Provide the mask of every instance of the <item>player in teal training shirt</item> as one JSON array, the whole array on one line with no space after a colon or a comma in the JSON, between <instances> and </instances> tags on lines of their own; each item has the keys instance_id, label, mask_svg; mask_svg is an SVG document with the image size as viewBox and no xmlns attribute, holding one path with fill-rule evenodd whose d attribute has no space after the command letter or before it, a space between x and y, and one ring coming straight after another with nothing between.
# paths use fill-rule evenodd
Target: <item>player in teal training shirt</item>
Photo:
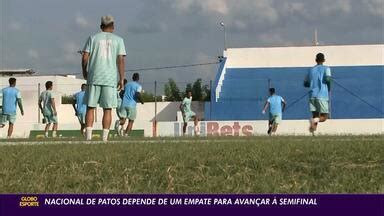
<instances>
[{"instance_id":1,"label":"player in teal training shirt","mask_svg":"<svg viewBox=\"0 0 384 216\"><path fill-rule=\"evenodd\" d=\"M132 131L134 121L135 121L137 115L137 111L136 106L138 101L139 102L144 105L144 103L141 97L142 87L138 82L140 78L139 74L138 73L134 73L132 77L132 81L128 82L125 86L124 88L124 92L122 100L122 103L120 107L119 113L120 121L115 123L115 129L120 136L129 136L131 131ZM126 121L127 118L128 120L128 124L126 129L124 133L123 127Z\"/></svg>"},{"instance_id":2,"label":"player in teal training shirt","mask_svg":"<svg viewBox=\"0 0 384 216\"><path fill-rule=\"evenodd\" d=\"M272 133L276 133L278 125L281 123L282 119L282 112L284 111L286 104L285 100L280 96L275 94L275 88L269 88L270 96L267 100L264 107L263 112L264 115L269 106L269 120L268 135L272 135Z\"/></svg>"},{"instance_id":3,"label":"player in teal training shirt","mask_svg":"<svg viewBox=\"0 0 384 216\"><path fill-rule=\"evenodd\" d=\"M9 84L10 86L3 89L2 90L2 113L0 113L0 128L4 127L6 122L10 122L9 123L7 138L11 138L13 131L14 126L16 119L16 112L17 104L19 107L22 115L24 115L21 96L20 92L16 87L15 89L16 83L16 79L14 78L10 78L9 80Z\"/></svg>"},{"instance_id":4,"label":"player in teal training shirt","mask_svg":"<svg viewBox=\"0 0 384 216\"><path fill-rule=\"evenodd\" d=\"M46 139L48 136L48 132L51 124L53 123L52 134L53 138L57 137L58 121L57 117L57 113L55 99L56 97L52 90L53 89L53 85L52 81L47 81L45 84L46 89L47 90L42 92L39 98L39 107L44 117L43 121L46 125L45 130L45 135Z\"/></svg>"},{"instance_id":5,"label":"player in teal training shirt","mask_svg":"<svg viewBox=\"0 0 384 216\"><path fill-rule=\"evenodd\" d=\"M183 100L179 107L182 113L184 125L183 126L183 135L187 134L186 133L187 126L189 121L192 119L194 120L194 128L195 136L199 135L199 129L198 125L199 119L195 113L191 110L192 98L192 93L191 91L187 91L187 95Z\"/></svg>"},{"instance_id":6,"label":"player in teal training shirt","mask_svg":"<svg viewBox=\"0 0 384 216\"><path fill-rule=\"evenodd\" d=\"M86 84L82 84L81 87L81 91L77 92L73 97L73 102L72 104L75 111L75 114L78 119L81 126L80 133L85 136L85 118L87 107L85 103L84 104L84 99L86 87Z\"/></svg>"},{"instance_id":7,"label":"player in teal training shirt","mask_svg":"<svg viewBox=\"0 0 384 216\"><path fill-rule=\"evenodd\" d=\"M126 54L124 42L122 38L114 34L114 18L111 16L103 16L101 19L101 23L100 27L102 31L88 38L83 50L82 61L83 78L87 79L87 89L85 95L85 102L87 106L86 121L86 140L91 140L94 120L95 107L96 108L98 104L103 110L103 129L102 140L107 142L112 118L112 109L117 107L116 86L116 82L118 82L118 90L122 90L125 73L125 59Z\"/></svg>"},{"instance_id":8,"label":"player in teal training shirt","mask_svg":"<svg viewBox=\"0 0 384 216\"><path fill-rule=\"evenodd\" d=\"M305 78L304 83L305 87L309 88L309 102L310 110L312 113L312 117L310 120L310 127L309 129L313 136L319 122L325 122L329 117L329 94L331 82L331 71L329 67L322 64L325 62L325 57L323 53L318 53L316 56L317 65L311 68Z\"/></svg>"}]
</instances>

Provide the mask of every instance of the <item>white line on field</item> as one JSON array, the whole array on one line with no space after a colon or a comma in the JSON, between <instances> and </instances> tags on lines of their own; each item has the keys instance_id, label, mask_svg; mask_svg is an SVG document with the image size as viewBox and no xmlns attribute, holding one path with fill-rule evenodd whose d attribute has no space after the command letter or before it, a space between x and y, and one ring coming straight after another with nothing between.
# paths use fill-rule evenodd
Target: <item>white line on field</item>
<instances>
[{"instance_id":1,"label":"white line on field","mask_svg":"<svg viewBox=\"0 0 384 216\"><path fill-rule=\"evenodd\" d=\"M183 143L241 143L248 142L252 141L256 143L258 142L258 138L253 137L248 139L236 139L232 138L228 139L222 139L224 138L216 139L211 138L209 139L176 139L142 140L134 139L136 140L112 140L107 142L99 141L92 141L70 140L52 140L30 141L9 141L1 142L0 146L5 145L56 145L71 144L75 145L84 144L120 144L124 143L131 144L144 144L149 143L149 144ZM316 137L316 139L305 139L297 137L287 137L288 141L306 141L310 142L315 141L320 141L324 142L331 141L356 141L356 137L339 137L335 138L327 137ZM377 141L379 138L369 137L362 137L357 140L362 141ZM278 140L280 141L285 140L283 136ZM274 141L274 137L270 137L270 141ZM265 137L263 140L267 140Z\"/></svg>"}]
</instances>

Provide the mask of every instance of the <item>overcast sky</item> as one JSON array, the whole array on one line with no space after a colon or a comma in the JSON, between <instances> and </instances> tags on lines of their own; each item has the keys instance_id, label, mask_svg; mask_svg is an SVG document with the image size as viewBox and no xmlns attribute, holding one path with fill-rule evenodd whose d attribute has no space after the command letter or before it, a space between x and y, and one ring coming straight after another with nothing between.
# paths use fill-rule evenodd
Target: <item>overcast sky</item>
<instances>
[{"instance_id":1,"label":"overcast sky","mask_svg":"<svg viewBox=\"0 0 384 216\"><path fill-rule=\"evenodd\" d=\"M116 25L116 33L124 38L128 55L126 63L128 69L212 62L223 52L223 33L219 24L222 20L226 25L229 47L247 47L300 45L311 44L314 28L318 29L320 44L372 44L384 42L383 34L384 0L107 0L1 0L0 68L33 68L41 74L66 73L80 73L80 56L75 52L82 48L88 36L99 31L100 16L109 14L115 17ZM200 77L206 80L213 79L216 72L216 66L194 68L150 71L141 73L143 82L163 81L171 77L181 82L193 80Z\"/></svg>"}]
</instances>

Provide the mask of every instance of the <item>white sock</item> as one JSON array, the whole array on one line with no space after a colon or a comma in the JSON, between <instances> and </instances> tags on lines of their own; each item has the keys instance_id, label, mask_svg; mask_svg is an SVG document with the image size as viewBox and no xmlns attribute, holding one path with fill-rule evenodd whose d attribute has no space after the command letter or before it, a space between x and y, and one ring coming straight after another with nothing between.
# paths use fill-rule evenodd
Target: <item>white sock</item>
<instances>
[{"instance_id":1,"label":"white sock","mask_svg":"<svg viewBox=\"0 0 384 216\"><path fill-rule=\"evenodd\" d=\"M57 136L56 132L58 131L53 131L52 133L52 137L55 137L53 138L57 137Z\"/></svg>"},{"instance_id":2,"label":"white sock","mask_svg":"<svg viewBox=\"0 0 384 216\"><path fill-rule=\"evenodd\" d=\"M86 130L86 140L90 141L92 138L92 129L94 128L90 127L87 127Z\"/></svg>"},{"instance_id":3,"label":"white sock","mask_svg":"<svg viewBox=\"0 0 384 216\"><path fill-rule=\"evenodd\" d=\"M122 125L119 129L119 132L120 136L124 136L124 129Z\"/></svg>"},{"instance_id":4,"label":"white sock","mask_svg":"<svg viewBox=\"0 0 384 216\"><path fill-rule=\"evenodd\" d=\"M313 122L316 123L318 123L320 120L320 118L316 117L317 118L313 118Z\"/></svg>"},{"instance_id":5,"label":"white sock","mask_svg":"<svg viewBox=\"0 0 384 216\"><path fill-rule=\"evenodd\" d=\"M47 139L48 135L48 132L45 132L45 136Z\"/></svg>"},{"instance_id":6,"label":"white sock","mask_svg":"<svg viewBox=\"0 0 384 216\"><path fill-rule=\"evenodd\" d=\"M104 142L108 140L109 130L110 129L104 129L103 128L102 139Z\"/></svg>"}]
</instances>

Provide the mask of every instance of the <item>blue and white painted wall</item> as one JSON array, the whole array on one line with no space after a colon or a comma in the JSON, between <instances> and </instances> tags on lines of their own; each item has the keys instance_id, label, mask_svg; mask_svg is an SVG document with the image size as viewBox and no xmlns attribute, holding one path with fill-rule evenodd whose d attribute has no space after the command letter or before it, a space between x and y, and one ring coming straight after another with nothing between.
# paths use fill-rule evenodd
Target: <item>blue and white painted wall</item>
<instances>
[{"instance_id":1,"label":"blue and white painted wall","mask_svg":"<svg viewBox=\"0 0 384 216\"><path fill-rule=\"evenodd\" d=\"M238 48L228 49L225 53L225 59L222 63L213 86L212 103L205 111L205 118L215 120L262 120L267 118L260 113L268 94L268 87L275 87L278 94L284 97L288 103L288 108L284 114L283 119L307 119L310 115L308 104L308 98L304 95L309 91L303 87L303 80L305 75L311 67L315 65L315 55L320 52L324 53L326 57L325 64L331 67L333 77L335 81L332 86L331 95L331 118L336 119L382 119L384 110L384 44L377 45L353 45L331 46L285 47L251 48ZM211 106L212 110L208 111Z\"/></svg>"}]
</instances>

